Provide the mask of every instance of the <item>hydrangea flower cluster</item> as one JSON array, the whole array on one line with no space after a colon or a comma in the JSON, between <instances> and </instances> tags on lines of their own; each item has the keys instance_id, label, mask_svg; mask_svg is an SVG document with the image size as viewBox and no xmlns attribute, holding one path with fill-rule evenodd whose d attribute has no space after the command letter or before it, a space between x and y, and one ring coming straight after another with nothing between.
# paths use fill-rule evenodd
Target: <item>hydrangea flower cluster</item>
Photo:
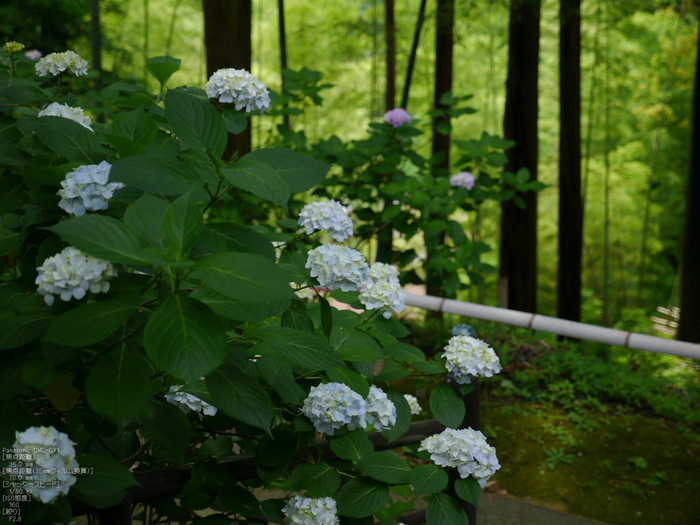
<instances>
[{"instance_id":1,"label":"hydrangea flower cluster","mask_svg":"<svg viewBox=\"0 0 700 525\"><path fill-rule=\"evenodd\" d=\"M414 396L410 394L403 394L410 408L412 415L417 415L421 413L422 409L421 405L419 404L418 399Z\"/></svg>"},{"instance_id":2,"label":"hydrangea flower cluster","mask_svg":"<svg viewBox=\"0 0 700 525\"><path fill-rule=\"evenodd\" d=\"M38 113L37 117L52 116L56 116L66 118L74 121L93 132L91 125L91 118L85 115L82 108L65 105L54 102L49 105Z\"/></svg>"},{"instance_id":3,"label":"hydrangea flower cluster","mask_svg":"<svg viewBox=\"0 0 700 525\"><path fill-rule=\"evenodd\" d=\"M399 272L398 268L394 265L380 262L375 262L371 267L369 277L375 281L386 280L392 281L399 282Z\"/></svg>"},{"instance_id":4,"label":"hydrangea flower cluster","mask_svg":"<svg viewBox=\"0 0 700 525\"><path fill-rule=\"evenodd\" d=\"M317 231L326 230L330 233L335 240L342 242L353 235L353 220L348 216L346 208L340 203L331 199L332 200L321 201L308 204L303 207L299 215L299 226L303 227L308 235Z\"/></svg>"},{"instance_id":5,"label":"hydrangea flower cluster","mask_svg":"<svg viewBox=\"0 0 700 525\"><path fill-rule=\"evenodd\" d=\"M79 467L75 457L74 443L69 439L67 434L59 432L52 426L46 427L32 427L23 432L16 431L16 440L12 447L16 453L32 454L35 468L42 469L41 473L22 474L18 473L22 481L12 482L16 489L31 489L33 498L47 504L55 502L61 494L67 495L71 486L76 482L76 477L70 473Z\"/></svg>"},{"instance_id":6,"label":"hydrangea flower cluster","mask_svg":"<svg viewBox=\"0 0 700 525\"><path fill-rule=\"evenodd\" d=\"M469 336L453 336L443 351L447 361L446 366L447 370L452 373L458 384L471 384L471 376L491 377L501 371L499 359L493 350L487 343Z\"/></svg>"},{"instance_id":7,"label":"hydrangea flower cluster","mask_svg":"<svg viewBox=\"0 0 700 525\"><path fill-rule=\"evenodd\" d=\"M258 80L250 73L242 69L227 68L216 71L210 78L205 86L207 96L214 99L218 98L220 103L233 103L238 111L243 109L247 112L258 110L263 112L270 108L269 92L264 84Z\"/></svg>"},{"instance_id":8,"label":"hydrangea flower cluster","mask_svg":"<svg viewBox=\"0 0 700 525\"><path fill-rule=\"evenodd\" d=\"M356 291L369 275L370 269L363 255L359 252L345 246L326 244L309 251L305 267L311 269L310 275L318 279L320 285L332 291L339 288L343 291Z\"/></svg>"},{"instance_id":9,"label":"hydrangea flower cluster","mask_svg":"<svg viewBox=\"0 0 700 525\"><path fill-rule=\"evenodd\" d=\"M25 57L30 60L32 61L36 61L40 59L43 55L42 52L37 49L33 49L26 52L25 53Z\"/></svg>"},{"instance_id":10,"label":"hydrangea flower cluster","mask_svg":"<svg viewBox=\"0 0 700 525\"><path fill-rule=\"evenodd\" d=\"M469 190L470 190L474 187L476 180L475 176L468 172L461 172L454 175L450 178L450 182L453 187L464 187Z\"/></svg>"},{"instance_id":11,"label":"hydrangea flower cluster","mask_svg":"<svg viewBox=\"0 0 700 525\"><path fill-rule=\"evenodd\" d=\"M38 293L43 296L47 305L52 305L54 301L54 294L59 295L62 301L70 301L73 297L79 300L83 298L88 290L94 293L106 292L110 289L109 279L118 275L110 262L87 255L73 247L67 247L62 252L46 259L41 267L37 267L38 273L35 283L39 285Z\"/></svg>"},{"instance_id":12,"label":"hydrangea flower cluster","mask_svg":"<svg viewBox=\"0 0 700 525\"><path fill-rule=\"evenodd\" d=\"M302 411L312 422L318 432L333 435L334 431L347 424L349 430L353 430L358 427L366 428L366 417L367 403L360 395L344 384L332 382L327 384L321 384L311 388L309 396L305 400Z\"/></svg>"},{"instance_id":13,"label":"hydrangea flower cluster","mask_svg":"<svg viewBox=\"0 0 700 525\"><path fill-rule=\"evenodd\" d=\"M431 455L431 460L437 465L443 467L456 467L462 479L473 476L483 488L488 480L500 467L496 454L495 447L489 446L483 433L470 428L457 430L448 428L441 433L431 436L422 441L418 451L428 451Z\"/></svg>"},{"instance_id":14,"label":"hydrangea flower cluster","mask_svg":"<svg viewBox=\"0 0 700 525\"><path fill-rule=\"evenodd\" d=\"M285 506L282 510L285 516L284 525L335 525L339 524L336 501L332 498L328 497L322 498L309 498L298 494L290 498Z\"/></svg>"},{"instance_id":15,"label":"hydrangea flower cluster","mask_svg":"<svg viewBox=\"0 0 700 525\"><path fill-rule=\"evenodd\" d=\"M72 51L66 51L61 53L52 53L40 59L35 66L36 73L42 77L46 76L50 73L51 75L56 76L68 70L75 76L87 75L88 62Z\"/></svg>"},{"instance_id":16,"label":"hydrangea flower cluster","mask_svg":"<svg viewBox=\"0 0 700 525\"><path fill-rule=\"evenodd\" d=\"M397 108L387 111L383 117L385 122L391 125L396 128L402 125L411 123L412 119L406 110L402 108Z\"/></svg>"},{"instance_id":17,"label":"hydrangea flower cluster","mask_svg":"<svg viewBox=\"0 0 700 525\"><path fill-rule=\"evenodd\" d=\"M68 173L61 183L62 188L57 194L62 198L58 206L69 213L78 216L84 215L87 210L92 211L108 209L108 201L112 198L115 191L123 188L124 184L116 182L109 183L109 175L112 165L104 161L97 165L84 165Z\"/></svg>"},{"instance_id":18,"label":"hydrangea flower cluster","mask_svg":"<svg viewBox=\"0 0 700 525\"><path fill-rule=\"evenodd\" d=\"M372 385L366 401L367 405L366 414L367 423L373 425L376 431L381 431L392 426L396 423L396 409L394 403L388 398L387 394L377 387Z\"/></svg>"},{"instance_id":19,"label":"hydrangea flower cluster","mask_svg":"<svg viewBox=\"0 0 700 525\"><path fill-rule=\"evenodd\" d=\"M398 280L379 280L369 279L359 287L360 293L359 298L363 305L369 310L377 309L383 312L382 315L387 319L391 317L393 311L400 312L404 310L407 293L401 286Z\"/></svg>"},{"instance_id":20,"label":"hydrangea flower cluster","mask_svg":"<svg viewBox=\"0 0 700 525\"><path fill-rule=\"evenodd\" d=\"M25 45L14 41L9 41L4 44L3 49L6 53L13 54L18 52L25 48Z\"/></svg>"},{"instance_id":21,"label":"hydrangea flower cluster","mask_svg":"<svg viewBox=\"0 0 700 525\"><path fill-rule=\"evenodd\" d=\"M187 414L191 411L197 412L201 419L202 415L209 415L213 416L217 413L218 409L212 405L189 393L178 391L185 386L183 385L174 385L169 388L170 393L165 395L166 401L177 406L186 414Z\"/></svg>"}]
</instances>

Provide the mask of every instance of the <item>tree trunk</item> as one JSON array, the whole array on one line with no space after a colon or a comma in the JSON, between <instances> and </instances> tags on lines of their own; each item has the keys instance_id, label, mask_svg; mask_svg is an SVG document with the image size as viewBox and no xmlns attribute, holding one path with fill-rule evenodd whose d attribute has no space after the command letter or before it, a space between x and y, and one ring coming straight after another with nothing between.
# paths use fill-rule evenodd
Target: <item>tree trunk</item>
<instances>
[{"instance_id":1,"label":"tree trunk","mask_svg":"<svg viewBox=\"0 0 700 525\"><path fill-rule=\"evenodd\" d=\"M396 107L396 31L394 5L394 0L384 0L385 8L385 26L386 48L386 81L385 104L385 110L388 111Z\"/></svg>"},{"instance_id":2,"label":"tree trunk","mask_svg":"<svg viewBox=\"0 0 700 525\"><path fill-rule=\"evenodd\" d=\"M401 106L403 109L407 109L407 104L408 104L411 80L416 58L417 51L422 25L424 21L426 4L427 0L421 0L412 47L407 70L406 78L403 91Z\"/></svg>"},{"instance_id":3,"label":"tree trunk","mask_svg":"<svg viewBox=\"0 0 700 525\"><path fill-rule=\"evenodd\" d=\"M504 138L515 141L515 146L507 152L508 160L505 170L514 173L523 168L529 169L532 181L537 179L538 147L538 73L540 22L540 0L512 0L510 15L509 40L509 55L504 122ZM499 285L505 303L499 306L535 313L537 304L537 192L529 192L523 195L526 205L525 209L518 208L512 199L502 203Z\"/></svg>"},{"instance_id":4,"label":"tree trunk","mask_svg":"<svg viewBox=\"0 0 700 525\"><path fill-rule=\"evenodd\" d=\"M445 106L439 103L444 94L452 90L453 64L453 37L454 15L454 0L438 0L436 18L435 79L434 88L434 107L438 109L449 109ZM438 124L443 121L449 121L449 116L433 118L432 127L432 154L442 154L442 160L438 166L448 174L450 166L450 134L443 135L437 131ZM428 271L426 281L428 295L442 296L442 286L438 276ZM441 232L438 242L443 243L445 239L445 233Z\"/></svg>"},{"instance_id":5,"label":"tree trunk","mask_svg":"<svg viewBox=\"0 0 700 525\"><path fill-rule=\"evenodd\" d=\"M207 70L207 75L211 76L215 71L226 68L244 69L249 72L251 68L251 34L252 0L203 0ZM251 128L250 123L245 130L237 135L230 134L224 157L228 160L237 150L240 157L251 151Z\"/></svg>"},{"instance_id":6,"label":"tree trunk","mask_svg":"<svg viewBox=\"0 0 700 525\"><path fill-rule=\"evenodd\" d=\"M102 84L101 39L100 10L99 0L91 0L91 29L92 51L92 56L93 60L92 69L97 71L98 75L95 79L94 87L96 91L100 91L102 88Z\"/></svg>"},{"instance_id":7,"label":"tree trunk","mask_svg":"<svg viewBox=\"0 0 700 525\"><path fill-rule=\"evenodd\" d=\"M279 31L280 53L281 77L281 88L282 94L286 94L284 78L284 70L287 69L287 58L286 37L286 33L284 11L284 0L278 0L278 13ZM288 114L284 114L283 117L283 123L285 127L290 127L290 118ZM285 102L284 106L285 110L288 106Z\"/></svg>"},{"instance_id":8,"label":"tree trunk","mask_svg":"<svg viewBox=\"0 0 700 525\"><path fill-rule=\"evenodd\" d=\"M581 29L580 0L561 0L560 8L560 154L559 177L559 223L558 244L559 256L558 271L557 314L559 318L577 321L581 321L582 224L581 177L581 73L580 63L581 43Z\"/></svg>"},{"instance_id":9,"label":"tree trunk","mask_svg":"<svg viewBox=\"0 0 700 525\"><path fill-rule=\"evenodd\" d=\"M677 335L677 339L696 343L700 343L700 290L700 34L699 36L698 55L695 74L694 99L693 104L690 163L686 199L681 267L680 302L680 319Z\"/></svg>"}]
</instances>

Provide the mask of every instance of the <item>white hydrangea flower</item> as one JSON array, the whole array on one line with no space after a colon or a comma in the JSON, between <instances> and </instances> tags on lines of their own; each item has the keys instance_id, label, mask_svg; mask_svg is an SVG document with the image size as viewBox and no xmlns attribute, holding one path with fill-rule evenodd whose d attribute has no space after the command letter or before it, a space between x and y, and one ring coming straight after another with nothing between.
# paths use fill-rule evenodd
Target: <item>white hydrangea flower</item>
<instances>
[{"instance_id":1,"label":"white hydrangea flower","mask_svg":"<svg viewBox=\"0 0 700 525\"><path fill-rule=\"evenodd\" d=\"M326 244L309 251L305 267L311 269L311 276L317 278L320 285L330 290L334 290L339 288L343 291L356 291L361 284L365 281L369 274L370 269L363 255L359 252L345 246Z\"/></svg>"},{"instance_id":2,"label":"white hydrangea flower","mask_svg":"<svg viewBox=\"0 0 700 525\"><path fill-rule=\"evenodd\" d=\"M443 467L456 467L462 479L473 476L483 488L488 480L500 467L496 454L495 447L489 446L483 433L470 428L457 430L448 428L441 433L431 436L422 441L418 451L427 450L431 455L431 460L437 465Z\"/></svg>"},{"instance_id":3,"label":"white hydrangea flower","mask_svg":"<svg viewBox=\"0 0 700 525\"><path fill-rule=\"evenodd\" d=\"M452 373L458 384L471 384L471 376L491 377L501 371L499 359L493 350L487 343L469 336L453 336L444 350L444 355L447 361L446 366L447 370Z\"/></svg>"},{"instance_id":4,"label":"white hydrangea flower","mask_svg":"<svg viewBox=\"0 0 700 525\"><path fill-rule=\"evenodd\" d=\"M391 311L402 312L405 308L405 303L407 292L402 289L398 280L382 280L376 281L370 278L365 281L359 288L359 299L364 306L369 310L377 309L383 312L382 316L388 319L392 316Z\"/></svg>"},{"instance_id":5,"label":"white hydrangea flower","mask_svg":"<svg viewBox=\"0 0 700 525\"><path fill-rule=\"evenodd\" d=\"M332 498L328 497L322 498L310 498L297 494L293 498L289 499L282 511L285 516L284 525L338 525L337 508L336 501Z\"/></svg>"},{"instance_id":6,"label":"white hydrangea flower","mask_svg":"<svg viewBox=\"0 0 700 525\"><path fill-rule=\"evenodd\" d=\"M341 242L352 236L354 227L352 219L348 216L346 208L336 201L332 199L331 200L321 201L308 204L303 207L299 215L298 225L304 228L307 234L311 234L317 231L327 230L335 240Z\"/></svg>"},{"instance_id":7,"label":"white hydrangea flower","mask_svg":"<svg viewBox=\"0 0 700 525\"><path fill-rule=\"evenodd\" d=\"M93 211L108 209L108 201L112 198L115 191L123 188L124 184L117 182L109 183L109 175L112 165L104 161L97 165L84 165L68 173L61 183L62 189L57 193L62 199L59 203L59 207L76 216L81 216L85 214L86 210Z\"/></svg>"},{"instance_id":8,"label":"white hydrangea flower","mask_svg":"<svg viewBox=\"0 0 700 525\"><path fill-rule=\"evenodd\" d=\"M422 409L421 405L419 404L418 399L414 396L410 394L403 394L410 408L412 415L417 415L421 413Z\"/></svg>"},{"instance_id":9,"label":"white hydrangea flower","mask_svg":"<svg viewBox=\"0 0 700 525\"><path fill-rule=\"evenodd\" d=\"M14 453L20 453L30 455L36 469L43 469L40 473L34 470L29 474L9 472L21 477L21 481L12 481L16 489L31 489L33 498L47 504L54 503L60 495L67 495L71 486L76 482L76 477L72 474L79 466L75 458L74 444L65 433L58 432L54 427L45 427L32 427L23 432L16 431L16 440L13 445Z\"/></svg>"},{"instance_id":10,"label":"white hydrangea flower","mask_svg":"<svg viewBox=\"0 0 700 525\"><path fill-rule=\"evenodd\" d=\"M85 115L83 109L61 104L54 102L38 113L37 117L52 116L57 116L73 120L91 131L93 131L90 126L91 122L91 118Z\"/></svg>"},{"instance_id":11,"label":"white hydrangea flower","mask_svg":"<svg viewBox=\"0 0 700 525\"><path fill-rule=\"evenodd\" d=\"M250 73L242 69L227 68L218 70L213 74L205 85L206 93L209 98L217 99L222 103L235 103L235 109L239 111L245 108L246 113L256 110L265 111L270 107L269 92L264 84L258 80Z\"/></svg>"},{"instance_id":12,"label":"white hydrangea flower","mask_svg":"<svg viewBox=\"0 0 700 525\"><path fill-rule=\"evenodd\" d=\"M377 431L381 431L396 424L396 409L394 403L388 398L387 394L377 387L372 385L366 401L366 419L368 424L372 424Z\"/></svg>"},{"instance_id":13,"label":"white hydrangea flower","mask_svg":"<svg viewBox=\"0 0 700 525\"><path fill-rule=\"evenodd\" d=\"M174 385L169 388L170 393L165 395L166 401L177 406L186 414L192 411L197 412L201 419L202 415L209 415L213 416L217 413L218 409L212 405L189 393L178 391L186 385Z\"/></svg>"},{"instance_id":14,"label":"white hydrangea flower","mask_svg":"<svg viewBox=\"0 0 700 525\"><path fill-rule=\"evenodd\" d=\"M318 432L333 435L335 430L347 425L349 430L353 430L358 427L366 428L366 402L360 395L344 384L332 382L327 384L321 384L311 388L310 393L304 402L302 411L311 421Z\"/></svg>"},{"instance_id":15,"label":"white hydrangea flower","mask_svg":"<svg viewBox=\"0 0 700 525\"><path fill-rule=\"evenodd\" d=\"M68 70L75 76L87 75L88 62L72 51L66 51L61 53L52 53L40 59L35 66L36 73L43 78L49 74L56 76Z\"/></svg>"},{"instance_id":16,"label":"white hydrangea flower","mask_svg":"<svg viewBox=\"0 0 700 525\"><path fill-rule=\"evenodd\" d=\"M43 296L46 304L52 305L54 301L54 294L59 295L62 300L67 302L74 298L81 300L89 289L93 293L107 292L110 287L108 280L118 275L110 262L87 255L73 247L67 247L60 253L46 259L41 267L37 267L38 275L34 284L39 285L38 293Z\"/></svg>"},{"instance_id":17,"label":"white hydrangea flower","mask_svg":"<svg viewBox=\"0 0 700 525\"><path fill-rule=\"evenodd\" d=\"M369 277L377 281L382 280L394 281L399 282L399 272L398 268L394 265L380 262L375 262L371 267Z\"/></svg>"}]
</instances>

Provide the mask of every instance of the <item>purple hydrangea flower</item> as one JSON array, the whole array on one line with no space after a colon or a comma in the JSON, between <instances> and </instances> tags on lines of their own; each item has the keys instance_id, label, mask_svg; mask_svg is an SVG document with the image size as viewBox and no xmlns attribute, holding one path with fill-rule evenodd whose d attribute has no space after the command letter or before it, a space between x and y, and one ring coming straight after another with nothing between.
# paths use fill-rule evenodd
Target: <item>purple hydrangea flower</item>
<instances>
[{"instance_id":1,"label":"purple hydrangea flower","mask_svg":"<svg viewBox=\"0 0 700 525\"><path fill-rule=\"evenodd\" d=\"M412 118L405 109L401 108L396 108L386 112L383 118L386 122L394 127L398 127L402 125L407 124L412 122Z\"/></svg>"},{"instance_id":2,"label":"purple hydrangea flower","mask_svg":"<svg viewBox=\"0 0 700 525\"><path fill-rule=\"evenodd\" d=\"M450 182L453 187L459 186L464 187L470 190L474 187L476 179L474 175L468 172L461 172L450 177Z\"/></svg>"}]
</instances>

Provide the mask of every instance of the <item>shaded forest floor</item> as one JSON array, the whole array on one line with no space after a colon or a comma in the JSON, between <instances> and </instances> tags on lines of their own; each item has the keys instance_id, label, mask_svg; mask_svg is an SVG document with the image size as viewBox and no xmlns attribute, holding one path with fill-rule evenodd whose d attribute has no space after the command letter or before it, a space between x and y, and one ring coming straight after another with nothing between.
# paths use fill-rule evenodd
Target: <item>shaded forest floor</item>
<instances>
[{"instance_id":1,"label":"shaded forest floor","mask_svg":"<svg viewBox=\"0 0 700 525\"><path fill-rule=\"evenodd\" d=\"M502 374L481 382L481 429L496 448L502 467L487 485L486 492L506 493L611 524L628 525L643 523L688 525L697 523L700 507L700 377L698 362L589 343L561 342L546 334L475 321L474 325L480 338L490 342L499 355L504 369ZM448 317L444 324L418 322L408 327L414 332L411 342L429 354L438 353L450 338L449 328L464 320ZM415 391L424 407L428 406L429 384L416 383L395 385L405 392Z\"/></svg>"}]
</instances>

